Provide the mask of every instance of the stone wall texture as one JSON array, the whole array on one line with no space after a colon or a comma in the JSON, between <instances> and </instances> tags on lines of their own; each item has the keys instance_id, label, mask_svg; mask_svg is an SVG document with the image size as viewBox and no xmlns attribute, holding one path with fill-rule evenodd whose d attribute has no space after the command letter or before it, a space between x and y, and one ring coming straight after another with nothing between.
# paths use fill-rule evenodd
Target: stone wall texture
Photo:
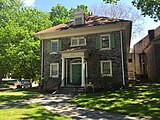
<instances>
[{"instance_id":1,"label":"stone wall texture","mask_svg":"<svg viewBox=\"0 0 160 120\"><path fill-rule=\"evenodd\" d=\"M88 58L84 58L87 62L87 66L88 70L87 69L88 75L88 79L92 81L97 81L100 79L101 71L100 65L100 61L107 60L111 60L112 62L112 72L113 78L112 76L113 82L114 83L119 83L119 85L122 85L122 65L121 52L121 48L120 31L114 31L114 39L116 40L115 45L115 47L109 50L104 50L96 49L96 37L100 35L106 34L110 34L111 33L106 33L90 34L82 36L75 36L60 38L56 38L59 39L61 42L61 51L64 51L68 49L70 49L73 47L70 47L71 43L71 37L85 37L86 39L86 46L79 46L78 49L86 49L88 53ZM47 53L47 42L51 40L52 39L46 39L48 40L43 40L44 42L44 78L46 81L49 77L50 71L50 63L59 63L59 77L54 79L61 81L61 54L59 53L55 54ZM127 60L126 41L124 35L125 37L125 33L123 30L123 42L124 66L125 79L126 81L128 80L127 61ZM70 70L69 69L70 65L70 61L74 59L67 59L68 61L68 79L70 79L70 73L69 75ZM46 86L48 84L45 82L44 86ZM78 59L82 59L80 58L75 58ZM47 89L47 87L44 88ZM52 84L51 82L50 85Z\"/></svg>"}]
</instances>

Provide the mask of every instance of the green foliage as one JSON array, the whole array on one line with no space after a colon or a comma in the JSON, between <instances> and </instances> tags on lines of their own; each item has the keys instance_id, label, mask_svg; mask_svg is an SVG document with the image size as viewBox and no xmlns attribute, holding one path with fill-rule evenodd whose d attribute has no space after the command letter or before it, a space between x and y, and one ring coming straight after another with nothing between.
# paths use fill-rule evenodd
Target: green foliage
<instances>
[{"instance_id":1,"label":"green foliage","mask_svg":"<svg viewBox=\"0 0 160 120\"><path fill-rule=\"evenodd\" d=\"M18 78L24 77L27 78L32 78L32 79L40 74L39 72L40 70L40 42L38 39L34 38L33 33L37 32L44 29L51 27L51 21L49 20L50 14L39 10L35 8L27 8L23 6L21 1L19 0L14 0L16 1L10 0L2 0L0 5L3 7L1 7L0 16L4 19L0 19L1 20L0 27L0 45L1 43L0 52L0 76L1 76L8 73L13 73L11 74Z\"/></svg>"},{"instance_id":2,"label":"green foliage","mask_svg":"<svg viewBox=\"0 0 160 120\"><path fill-rule=\"evenodd\" d=\"M159 108L160 102L159 98L160 94L160 84L156 84L158 85L144 86L139 86L134 89L130 89L114 91L109 91L91 94L82 94L72 99L70 102L83 107L94 109L104 110L108 111L117 112L127 115L134 116L154 118L160 119L160 110Z\"/></svg>"},{"instance_id":3,"label":"green foliage","mask_svg":"<svg viewBox=\"0 0 160 120\"><path fill-rule=\"evenodd\" d=\"M60 4L57 4L57 6L51 8L50 16L50 20L53 21L53 26L63 23L68 22L70 20L70 16L68 11L67 8L66 8Z\"/></svg>"},{"instance_id":4,"label":"green foliage","mask_svg":"<svg viewBox=\"0 0 160 120\"><path fill-rule=\"evenodd\" d=\"M88 15L89 14L89 10L87 6L85 5L78 5L77 8L73 8L73 7L69 10L64 6L60 5L62 4L57 4L54 8L54 5L51 9L50 16L50 20L53 21L53 25L52 23L53 26L64 23L69 22L71 18L72 20L73 16L72 14L75 9L81 9L79 8L83 9L85 14Z\"/></svg>"},{"instance_id":5,"label":"green foliage","mask_svg":"<svg viewBox=\"0 0 160 120\"><path fill-rule=\"evenodd\" d=\"M142 14L142 15L146 16L147 15L154 19L156 21L160 20L160 1L158 0L132 0L133 7L134 5L137 9L141 10ZM121 0L102 0L105 1L107 3L113 3L115 4L119 1Z\"/></svg>"}]
</instances>

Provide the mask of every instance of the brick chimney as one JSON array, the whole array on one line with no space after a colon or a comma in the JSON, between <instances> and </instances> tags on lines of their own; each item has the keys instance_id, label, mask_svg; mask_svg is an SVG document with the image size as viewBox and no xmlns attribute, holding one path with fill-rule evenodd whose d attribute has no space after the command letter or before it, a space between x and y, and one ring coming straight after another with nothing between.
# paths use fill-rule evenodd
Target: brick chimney
<instances>
[{"instance_id":1,"label":"brick chimney","mask_svg":"<svg viewBox=\"0 0 160 120\"><path fill-rule=\"evenodd\" d=\"M154 38L155 37L154 30L148 30L148 35L149 41L152 41Z\"/></svg>"}]
</instances>

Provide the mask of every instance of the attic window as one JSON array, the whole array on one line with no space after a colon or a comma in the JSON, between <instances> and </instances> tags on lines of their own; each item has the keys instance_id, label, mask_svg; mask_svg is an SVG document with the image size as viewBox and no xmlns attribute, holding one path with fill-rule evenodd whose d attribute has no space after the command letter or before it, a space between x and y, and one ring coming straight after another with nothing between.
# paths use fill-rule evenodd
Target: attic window
<instances>
[{"instance_id":1,"label":"attic window","mask_svg":"<svg viewBox=\"0 0 160 120\"><path fill-rule=\"evenodd\" d=\"M82 17L77 17L79 18L75 18L75 23L76 25L80 24L84 24L82 22Z\"/></svg>"},{"instance_id":2,"label":"attic window","mask_svg":"<svg viewBox=\"0 0 160 120\"><path fill-rule=\"evenodd\" d=\"M74 25L79 25L84 24L84 11L81 9L76 9L73 13L74 21Z\"/></svg>"}]
</instances>

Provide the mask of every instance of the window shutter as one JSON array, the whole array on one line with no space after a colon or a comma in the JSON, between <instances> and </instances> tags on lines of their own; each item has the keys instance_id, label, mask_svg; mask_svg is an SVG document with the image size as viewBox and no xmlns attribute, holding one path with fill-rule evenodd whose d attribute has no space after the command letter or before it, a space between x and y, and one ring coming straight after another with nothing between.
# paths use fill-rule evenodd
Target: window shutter
<instances>
[{"instance_id":1,"label":"window shutter","mask_svg":"<svg viewBox=\"0 0 160 120\"><path fill-rule=\"evenodd\" d=\"M61 51L61 40L58 40L58 50Z\"/></svg>"},{"instance_id":2,"label":"window shutter","mask_svg":"<svg viewBox=\"0 0 160 120\"><path fill-rule=\"evenodd\" d=\"M100 49L100 36L97 36L96 39L96 49Z\"/></svg>"},{"instance_id":3,"label":"window shutter","mask_svg":"<svg viewBox=\"0 0 160 120\"><path fill-rule=\"evenodd\" d=\"M114 35L116 34L112 33L111 32L110 41L111 48L115 48L115 43L116 41Z\"/></svg>"},{"instance_id":4,"label":"window shutter","mask_svg":"<svg viewBox=\"0 0 160 120\"><path fill-rule=\"evenodd\" d=\"M48 41L47 44L47 53L50 53L51 51L51 41Z\"/></svg>"}]
</instances>

